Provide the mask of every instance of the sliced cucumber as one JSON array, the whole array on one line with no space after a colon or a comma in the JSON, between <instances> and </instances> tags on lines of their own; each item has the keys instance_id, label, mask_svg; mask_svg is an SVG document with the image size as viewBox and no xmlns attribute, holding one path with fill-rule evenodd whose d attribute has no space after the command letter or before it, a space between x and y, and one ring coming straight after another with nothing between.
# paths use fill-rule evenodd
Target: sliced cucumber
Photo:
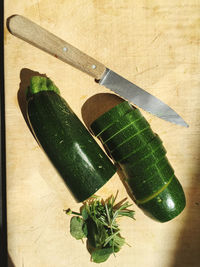
<instances>
[{"instance_id":1,"label":"sliced cucumber","mask_svg":"<svg viewBox=\"0 0 200 267\"><path fill-rule=\"evenodd\" d=\"M159 221L164 222L174 218L176 216L181 213L185 206L185 198L183 190L180 184L174 174L174 171L166 156L166 151L162 144L162 140L152 131L148 122L144 122L145 118L138 111L136 120L133 115L137 111L129 111L114 122L106 130L104 127L103 131L99 131L98 137L101 141L109 155L111 156L121 169L128 187L132 193L139 207L141 207L146 214Z\"/></svg>"},{"instance_id":2,"label":"sliced cucumber","mask_svg":"<svg viewBox=\"0 0 200 267\"><path fill-rule=\"evenodd\" d=\"M103 132L105 128L106 128L121 117L125 115L128 112L134 109L127 101L124 101L122 102L111 109L107 112L102 115L97 119L90 125L91 130L96 137L100 132Z\"/></svg>"}]
</instances>

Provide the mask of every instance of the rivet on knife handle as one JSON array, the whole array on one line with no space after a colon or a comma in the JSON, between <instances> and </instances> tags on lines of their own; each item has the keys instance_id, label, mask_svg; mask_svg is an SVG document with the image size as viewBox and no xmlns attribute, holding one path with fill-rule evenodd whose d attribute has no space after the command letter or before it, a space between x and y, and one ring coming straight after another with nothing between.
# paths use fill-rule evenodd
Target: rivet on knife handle
<instances>
[{"instance_id":1,"label":"rivet on knife handle","mask_svg":"<svg viewBox=\"0 0 200 267\"><path fill-rule=\"evenodd\" d=\"M26 18L20 15L12 15L8 20L8 28L10 32L14 35L54 56L80 70L88 74L98 80L101 78L106 68L103 64L97 61L91 57L82 52L70 44L66 42L61 39L38 25Z\"/></svg>"}]
</instances>

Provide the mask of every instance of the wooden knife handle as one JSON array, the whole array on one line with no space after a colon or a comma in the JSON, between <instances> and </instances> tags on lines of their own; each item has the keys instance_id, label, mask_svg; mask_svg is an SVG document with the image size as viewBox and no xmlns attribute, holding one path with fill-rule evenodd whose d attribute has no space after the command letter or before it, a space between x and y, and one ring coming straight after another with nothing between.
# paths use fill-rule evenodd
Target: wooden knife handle
<instances>
[{"instance_id":1,"label":"wooden knife handle","mask_svg":"<svg viewBox=\"0 0 200 267\"><path fill-rule=\"evenodd\" d=\"M63 61L84 72L88 74L98 80L101 78L106 68L104 65L82 52L70 44L66 42L61 39L38 25L30 20L20 15L14 15L9 17L7 21L7 26L9 30L12 34L25 41L33 45L50 54Z\"/></svg>"}]
</instances>

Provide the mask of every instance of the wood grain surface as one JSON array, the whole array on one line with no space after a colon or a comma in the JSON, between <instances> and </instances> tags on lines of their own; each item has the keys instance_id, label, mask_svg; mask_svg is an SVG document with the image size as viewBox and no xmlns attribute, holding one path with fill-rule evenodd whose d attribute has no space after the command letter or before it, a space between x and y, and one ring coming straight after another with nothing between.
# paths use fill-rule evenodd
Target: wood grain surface
<instances>
[{"instance_id":1,"label":"wood grain surface","mask_svg":"<svg viewBox=\"0 0 200 267\"><path fill-rule=\"evenodd\" d=\"M188 129L165 122L141 110L143 114L151 124L153 130L160 135L168 152L167 154L177 176L184 188L187 200L187 206L180 216L167 223L161 224L149 219L133 202L133 207L136 213L136 221L121 219L120 223L123 235L130 246L124 246L121 251L99 266L144 267L198 267L200 263L200 127L200 92L199 88L200 50L200 1L196 0L185 1L173 0L166 1L162 0L118 0L114 1L104 0L33 0L29 1L21 0L10 1L5 0L5 19L14 14L20 14L32 20L41 26L79 49L161 99L179 113L189 125ZM77 267L96 266L90 260L90 256L84 243L77 241L70 236L69 229L70 218L62 210L69 208L77 211L82 204L76 202L34 139L26 123L24 100L24 93L32 74L37 73L46 75L54 81L71 107L86 125L92 121L102 109L107 109L120 100L106 89L96 84L91 77L50 55L11 35L5 26L5 74L6 120L7 178L7 199L9 266L24 267L62 267L66 266ZM129 201L131 201L117 174L97 193L103 197L107 197L119 190L119 200L127 196Z\"/></svg>"}]
</instances>

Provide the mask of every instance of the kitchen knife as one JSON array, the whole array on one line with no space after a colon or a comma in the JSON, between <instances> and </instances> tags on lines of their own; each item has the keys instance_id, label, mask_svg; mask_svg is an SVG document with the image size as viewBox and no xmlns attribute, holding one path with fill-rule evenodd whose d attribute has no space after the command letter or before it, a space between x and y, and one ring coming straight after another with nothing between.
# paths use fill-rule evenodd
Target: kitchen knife
<instances>
[{"instance_id":1,"label":"kitchen knife","mask_svg":"<svg viewBox=\"0 0 200 267\"><path fill-rule=\"evenodd\" d=\"M102 64L79 50L73 46L26 18L20 15L13 15L7 19L7 27L12 34L25 41L56 57L57 58L90 75L101 85L103 85L130 102L131 102L150 113L164 120L187 127L188 125L174 110L157 98L119 75Z\"/></svg>"}]
</instances>

